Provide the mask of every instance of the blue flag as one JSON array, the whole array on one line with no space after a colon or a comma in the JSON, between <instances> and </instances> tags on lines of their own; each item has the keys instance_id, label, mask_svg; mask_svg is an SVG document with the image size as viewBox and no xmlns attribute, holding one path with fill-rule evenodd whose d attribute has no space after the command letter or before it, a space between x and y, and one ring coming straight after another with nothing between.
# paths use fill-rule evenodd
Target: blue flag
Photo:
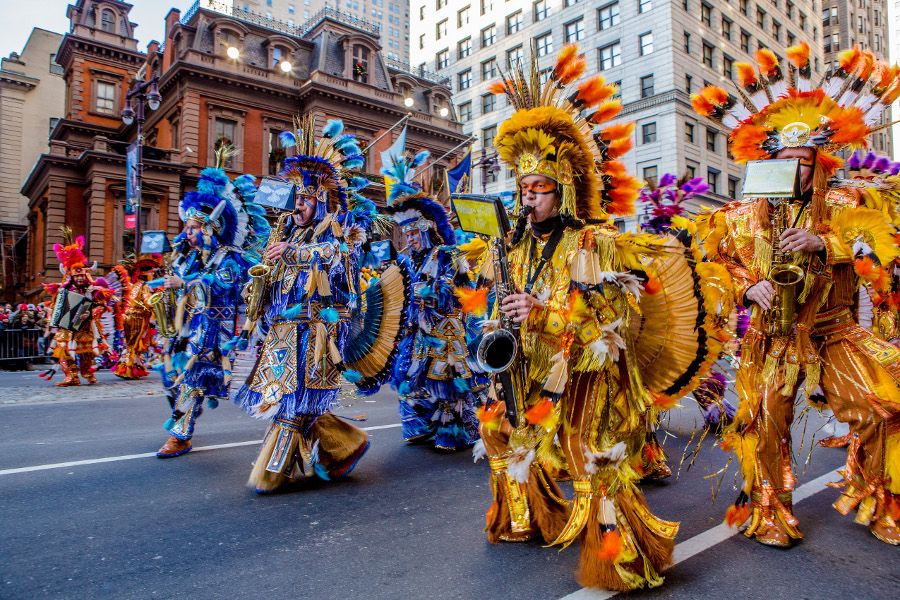
<instances>
[{"instance_id":1,"label":"blue flag","mask_svg":"<svg viewBox=\"0 0 900 600\"><path fill-rule=\"evenodd\" d=\"M471 177L472 151L470 146L469 150L459 163L446 171L446 182L447 188L450 194L459 193L470 193L471 189Z\"/></svg>"}]
</instances>

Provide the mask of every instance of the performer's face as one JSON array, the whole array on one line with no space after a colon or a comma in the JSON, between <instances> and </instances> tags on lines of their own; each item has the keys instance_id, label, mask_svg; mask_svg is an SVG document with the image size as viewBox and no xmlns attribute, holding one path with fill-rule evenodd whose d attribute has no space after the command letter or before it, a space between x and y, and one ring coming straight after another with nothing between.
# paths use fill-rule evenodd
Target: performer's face
<instances>
[{"instance_id":1,"label":"performer's face","mask_svg":"<svg viewBox=\"0 0 900 600\"><path fill-rule=\"evenodd\" d=\"M183 231L191 247L197 247L201 245L202 237L202 224L198 221L192 219L188 219L185 224L184 230Z\"/></svg>"},{"instance_id":2,"label":"performer's face","mask_svg":"<svg viewBox=\"0 0 900 600\"><path fill-rule=\"evenodd\" d=\"M812 148L806 147L797 147L795 148L785 148L776 153L775 158L782 159L800 159L800 180L801 194L805 194L810 190L812 186L816 155L816 151Z\"/></svg>"},{"instance_id":3,"label":"performer's face","mask_svg":"<svg viewBox=\"0 0 900 600\"><path fill-rule=\"evenodd\" d=\"M557 215L559 211L559 204L556 181L541 175L527 175L520 180L519 184L523 205L534 207L529 217L530 222L542 222Z\"/></svg>"},{"instance_id":4,"label":"performer's face","mask_svg":"<svg viewBox=\"0 0 900 600\"><path fill-rule=\"evenodd\" d=\"M410 251L417 252L421 250L422 246L422 232L414 227L405 232L407 247Z\"/></svg>"},{"instance_id":5,"label":"performer's face","mask_svg":"<svg viewBox=\"0 0 900 600\"><path fill-rule=\"evenodd\" d=\"M310 224L315 216L316 208L316 199L305 195L297 194L296 197L296 206L293 216L295 224L301 226L306 226Z\"/></svg>"},{"instance_id":6,"label":"performer's face","mask_svg":"<svg viewBox=\"0 0 900 600\"><path fill-rule=\"evenodd\" d=\"M87 276L82 269L78 269L73 272L72 276L72 280L75 285L79 287L86 287L88 284Z\"/></svg>"}]
</instances>

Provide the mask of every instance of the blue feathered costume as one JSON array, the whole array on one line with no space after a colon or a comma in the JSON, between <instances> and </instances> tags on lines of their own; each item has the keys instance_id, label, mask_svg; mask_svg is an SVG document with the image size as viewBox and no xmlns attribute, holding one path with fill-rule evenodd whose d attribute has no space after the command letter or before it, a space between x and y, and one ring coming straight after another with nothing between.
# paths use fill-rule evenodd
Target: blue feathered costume
<instances>
[{"instance_id":1,"label":"blue feathered costume","mask_svg":"<svg viewBox=\"0 0 900 600\"><path fill-rule=\"evenodd\" d=\"M197 417L202 413L204 399L210 408L215 408L220 400L228 396L235 335L242 303L241 292L249 267L256 263L252 256L260 238L268 238L268 226L259 207L254 205L246 193L241 194L222 169L208 168L201 172L196 191L187 193L179 205L179 214L187 229L175 239L176 248L183 250L173 266L177 275L184 281L180 312L181 327L173 344L179 357L171 362L181 368L163 374L174 396L173 414L164 426L171 436L157 454L161 459L177 456L190 450ZM188 232L189 228L200 228L201 235L195 236Z\"/></svg>"},{"instance_id":2,"label":"blue feathered costume","mask_svg":"<svg viewBox=\"0 0 900 600\"><path fill-rule=\"evenodd\" d=\"M465 322L460 303L454 291L457 287L472 287L465 255L455 247L456 239L445 208L424 194L411 180L415 167L425 159L421 152L409 163L401 160L383 172L397 182L391 187L388 210L408 241L406 253L415 268L413 298L408 315L408 334L401 342L392 383L401 396L399 408L404 439L410 443L433 438L435 449L451 451L472 447L479 437L475 406L484 401L486 386L475 378L475 361L469 358Z\"/></svg>"},{"instance_id":3,"label":"blue feathered costume","mask_svg":"<svg viewBox=\"0 0 900 600\"><path fill-rule=\"evenodd\" d=\"M357 202L356 191L369 182L363 178L346 176L345 170L362 167L361 151L354 136L342 133L341 121L327 122L322 138L317 144L305 138L314 129L310 126L284 139L288 146L312 153L286 158L281 176L296 185L295 199L297 209L305 202L316 209L310 221L302 224L297 213L289 219L280 239L289 243L283 254L270 265L275 274L264 293L264 314L256 325L264 337L257 361L246 381L234 396L234 401L252 416L272 420L248 483L259 493L270 493L292 480L312 475L328 480L348 475L369 446L366 433L330 413L337 400L344 368L342 355L350 330L350 315L358 299L359 247L363 240L361 215L348 207L348 197Z\"/></svg>"}]
</instances>

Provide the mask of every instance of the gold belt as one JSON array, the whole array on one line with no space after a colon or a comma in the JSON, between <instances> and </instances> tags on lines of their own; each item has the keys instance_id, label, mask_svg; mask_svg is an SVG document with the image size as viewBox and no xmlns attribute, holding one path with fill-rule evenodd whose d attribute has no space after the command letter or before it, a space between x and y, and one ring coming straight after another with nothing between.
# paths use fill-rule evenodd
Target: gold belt
<instances>
[{"instance_id":1,"label":"gold belt","mask_svg":"<svg viewBox=\"0 0 900 600\"><path fill-rule=\"evenodd\" d=\"M855 321L851 312L846 306L840 306L817 314L811 336L816 337L820 337L832 334L851 325L855 325Z\"/></svg>"}]
</instances>

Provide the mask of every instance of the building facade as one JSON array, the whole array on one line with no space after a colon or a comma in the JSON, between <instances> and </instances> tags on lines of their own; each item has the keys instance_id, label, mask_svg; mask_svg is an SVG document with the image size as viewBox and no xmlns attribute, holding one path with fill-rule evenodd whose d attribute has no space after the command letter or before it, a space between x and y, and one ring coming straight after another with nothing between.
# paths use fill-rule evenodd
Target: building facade
<instances>
[{"instance_id":1,"label":"building facade","mask_svg":"<svg viewBox=\"0 0 900 600\"><path fill-rule=\"evenodd\" d=\"M619 120L635 121L635 149L623 159L637 175L651 182L664 172L699 175L709 179L711 192L697 201L712 205L739 195L742 168L728 158L726 134L715 122L697 116L690 107L690 95L709 82L729 88L735 62L753 61L753 52L764 46L784 58L784 48L805 39L811 44L814 73L820 74L824 66L821 44L821 25L816 2L809 0L607 0L596 1L580 0L413 0L411 28L414 62L451 78L457 112L466 132L479 137L476 149L483 166L473 177L475 185L492 192L513 190L513 173L492 168L491 149L498 125L512 113L505 99L488 94L487 84L498 79L500 69L527 57L532 44L538 53L540 67L549 71L561 46L576 41L589 60L587 74L602 73L608 81L618 83L624 108Z\"/></svg>"},{"instance_id":2,"label":"building facade","mask_svg":"<svg viewBox=\"0 0 900 600\"><path fill-rule=\"evenodd\" d=\"M387 61L397 63L408 70L410 53L409 8L409 0L233 0L232 4L234 8L263 15L268 18L280 20L291 26L304 23L315 17L324 8L331 8L348 15L380 26L382 51Z\"/></svg>"},{"instance_id":3,"label":"building facade","mask_svg":"<svg viewBox=\"0 0 900 600\"><path fill-rule=\"evenodd\" d=\"M26 262L28 199L20 193L21 187L39 155L48 151L48 135L65 112L65 86L62 67L56 62L56 53L63 35L35 27L31 33L21 53L14 53L0 61L0 299L9 300L26 272Z\"/></svg>"},{"instance_id":4,"label":"building facade","mask_svg":"<svg viewBox=\"0 0 900 600\"><path fill-rule=\"evenodd\" d=\"M865 50L870 50L880 59L888 60L890 56L890 37L889 0L822 0L822 19L824 59L829 66L836 66L839 52L858 45ZM893 146L891 129L889 127L873 134L870 147L876 152L891 154ZM892 111L885 111L881 118L883 124L890 123Z\"/></svg>"},{"instance_id":5,"label":"building facade","mask_svg":"<svg viewBox=\"0 0 900 600\"><path fill-rule=\"evenodd\" d=\"M136 138L135 125L123 126L121 114L132 79L158 76L162 105L148 113L144 128L144 176L141 229L167 229L172 235L180 229L177 207L181 194L195 186L200 170L215 164L215 149L226 144L239 149L225 166L231 177L244 173L263 176L277 173L287 151L279 145L278 133L291 128L295 116L313 114L320 129L330 117L343 119L347 131L357 134L367 149L366 174L376 174L381 168L379 151L387 149L401 130L393 126L408 114L407 149L431 151L434 161L421 180L438 188L444 172L466 140L450 106L450 89L439 81L390 67L379 52L378 26L328 8L299 27L227 7L219 12L197 2L183 15L173 8L165 18L165 43L150 43L146 53L138 52L127 15L131 6L114 0L90 0L90 8L97 14L91 21L87 15L88 0L81 0L69 9L73 27L60 46L60 63L65 70L67 114L53 132L49 153L42 155L24 186L29 203L30 292L35 293L45 274L54 272L56 264L51 245L60 238L59 227L65 223L86 237L88 258L108 268L133 248L133 233L125 227L125 150ZM98 27L102 11L122 10L114 33ZM375 184L366 190L375 200L383 200L383 188ZM109 35L121 36L114 46L106 41Z\"/></svg>"}]
</instances>

